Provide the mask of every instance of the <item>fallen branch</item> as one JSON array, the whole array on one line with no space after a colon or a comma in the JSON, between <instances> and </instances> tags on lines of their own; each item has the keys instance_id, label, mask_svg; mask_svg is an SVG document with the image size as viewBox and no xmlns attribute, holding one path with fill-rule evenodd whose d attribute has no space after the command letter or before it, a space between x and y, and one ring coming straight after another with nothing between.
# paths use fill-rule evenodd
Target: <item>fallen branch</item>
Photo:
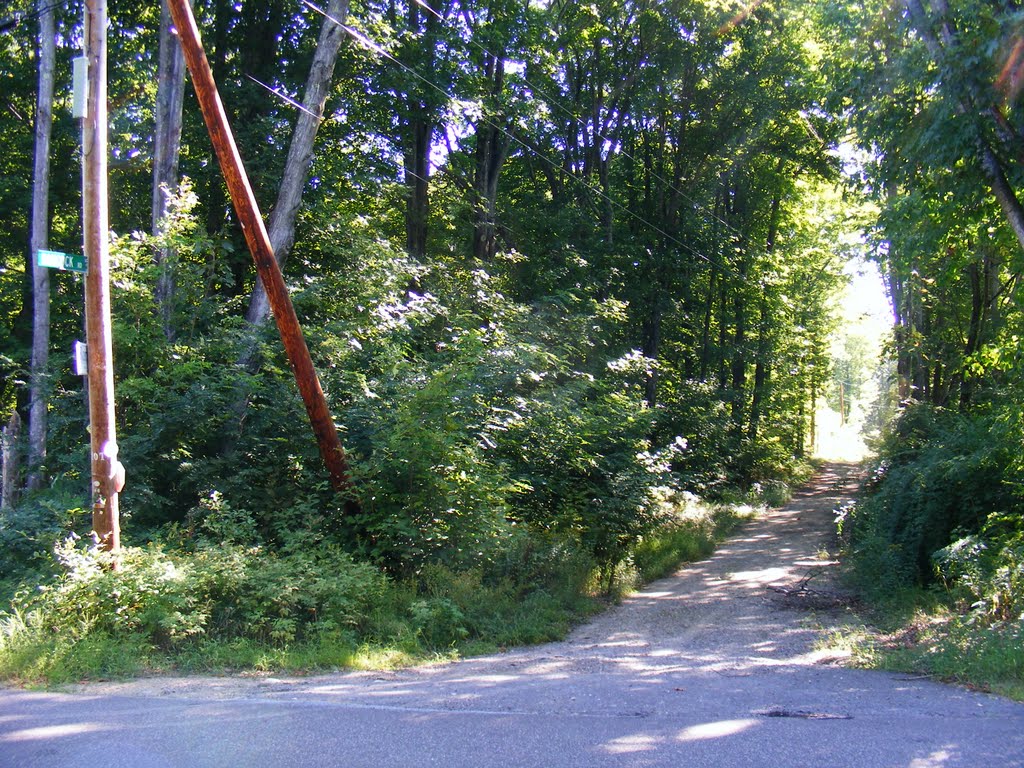
<instances>
[{"instance_id":1,"label":"fallen branch","mask_svg":"<svg viewBox=\"0 0 1024 768\"><path fill-rule=\"evenodd\" d=\"M820 572L811 571L807 573L793 588L769 585L767 588L773 591L788 597L794 597L804 595L826 596L825 594L807 587L810 581L816 577Z\"/></svg>"}]
</instances>

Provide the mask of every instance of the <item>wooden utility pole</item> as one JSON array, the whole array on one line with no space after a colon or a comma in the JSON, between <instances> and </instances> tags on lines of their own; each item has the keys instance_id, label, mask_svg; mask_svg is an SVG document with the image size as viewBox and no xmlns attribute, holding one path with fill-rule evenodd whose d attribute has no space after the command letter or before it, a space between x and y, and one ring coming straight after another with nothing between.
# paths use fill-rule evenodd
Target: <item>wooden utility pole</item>
<instances>
[{"instance_id":1,"label":"wooden utility pole","mask_svg":"<svg viewBox=\"0 0 1024 768\"><path fill-rule=\"evenodd\" d=\"M114 413L114 387L109 278L109 245L107 169L107 63L106 41L107 11L106 0L85 0L84 40L88 87L83 124L83 221L85 254L88 266L85 282L86 327L88 351L88 378L91 448L93 528L102 549L117 553L120 547L118 496L123 480L123 469L118 460Z\"/></svg>"},{"instance_id":2,"label":"wooden utility pole","mask_svg":"<svg viewBox=\"0 0 1024 768\"><path fill-rule=\"evenodd\" d=\"M196 94L240 224L262 282L299 390L333 486L338 492L346 492L351 486L346 457L315 370L296 314L230 128L200 37L194 16L187 0L169 0L169 6L179 37Z\"/></svg>"}]
</instances>

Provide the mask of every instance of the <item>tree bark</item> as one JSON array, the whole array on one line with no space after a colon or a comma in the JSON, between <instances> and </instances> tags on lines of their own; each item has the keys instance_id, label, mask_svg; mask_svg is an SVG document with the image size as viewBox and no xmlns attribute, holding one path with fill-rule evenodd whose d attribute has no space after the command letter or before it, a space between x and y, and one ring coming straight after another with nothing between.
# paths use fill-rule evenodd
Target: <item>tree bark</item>
<instances>
[{"instance_id":1,"label":"tree bark","mask_svg":"<svg viewBox=\"0 0 1024 768\"><path fill-rule=\"evenodd\" d=\"M37 265L37 251L47 247L49 227L50 144L53 120L52 108L54 91L56 48L55 9L50 0L38 0L39 12L39 67L35 133L35 154L33 176L32 212L29 257L33 279L33 324L30 387L28 467L27 487L31 490L39 489L45 481L45 464L47 445L48 372L50 336L50 285L48 268Z\"/></svg>"},{"instance_id":2,"label":"tree bark","mask_svg":"<svg viewBox=\"0 0 1024 768\"><path fill-rule=\"evenodd\" d=\"M407 253L418 262L426 256L430 205L429 194L431 145L436 125L436 110L430 100L434 94L411 87L404 92L396 89L396 98L401 100L404 113L400 113L400 138L403 155L403 167L406 198L405 224ZM417 32L422 39L413 55L425 54L424 60L420 62L409 61L410 49L403 50L403 66L409 66L429 72L435 68L435 53L441 4L435 0L423 0L422 2L410 1L408 5L407 21L409 29Z\"/></svg>"},{"instance_id":3,"label":"tree bark","mask_svg":"<svg viewBox=\"0 0 1024 768\"><path fill-rule=\"evenodd\" d=\"M764 285L761 299L758 338L758 345L755 366L753 390L750 419L748 427L748 437L751 442L756 441L767 391L770 374L770 362L768 358L770 349L768 287Z\"/></svg>"},{"instance_id":4,"label":"tree bark","mask_svg":"<svg viewBox=\"0 0 1024 768\"><path fill-rule=\"evenodd\" d=\"M182 117L185 83L185 67L184 58L174 30L166 0L162 0L154 139L153 163L152 216L152 232L155 237L163 234L169 196L177 186L182 126ZM155 255L155 261L159 268L155 296L165 337L171 342L176 335L172 317L175 288L173 253L170 248L161 248Z\"/></svg>"},{"instance_id":5,"label":"tree bark","mask_svg":"<svg viewBox=\"0 0 1024 768\"><path fill-rule=\"evenodd\" d=\"M969 358L978 352L986 342L988 331L993 322L999 288L998 281L998 264L993 258L990 250L986 247L981 258L971 263L968 268L968 276L971 287L971 314L969 322L968 333L964 348L964 357ZM962 372L959 376L959 407L965 410L970 404L974 395L974 387L972 377Z\"/></svg>"},{"instance_id":6,"label":"tree bark","mask_svg":"<svg viewBox=\"0 0 1024 768\"><path fill-rule=\"evenodd\" d=\"M229 28L233 12L233 4L228 0L213 0L213 37L210 56L214 82L223 82L227 71ZM214 236L222 232L228 216L228 204L222 176L218 173L214 156L208 166L206 210L207 215L206 228L208 234ZM207 265L207 280L206 293L212 295L217 271L216 256L211 252Z\"/></svg>"},{"instance_id":7,"label":"tree bark","mask_svg":"<svg viewBox=\"0 0 1024 768\"><path fill-rule=\"evenodd\" d=\"M0 511L12 508L17 499L19 466L17 450L21 423L16 409L6 426L0 429Z\"/></svg>"},{"instance_id":8,"label":"tree bark","mask_svg":"<svg viewBox=\"0 0 1024 768\"><path fill-rule=\"evenodd\" d=\"M747 271L745 255L739 272L740 280L733 293L733 316L734 322L732 346L732 358L730 367L731 381L731 415L734 429L738 432L741 430L746 406L746 307L745 284Z\"/></svg>"},{"instance_id":9,"label":"tree bark","mask_svg":"<svg viewBox=\"0 0 1024 768\"><path fill-rule=\"evenodd\" d=\"M477 123L476 167L474 183L475 217L472 248L474 257L482 261L491 261L497 252L496 206L499 174L508 150L509 142L505 132L492 122L498 118L493 115L489 121ZM487 52L484 63L484 77L490 83L489 94L492 107L497 107L497 102L504 85L504 60Z\"/></svg>"},{"instance_id":10,"label":"tree bark","mask_svg":"<svg viewBox=\"0 0 1024 768\"><path fill-rule=\"evenodd\" d=\"M349 0L331 0L326 10L327 18L323 21L317 47L307 80L303 101L304 111L299 111L275 206L269 218L268 232L276 261L283 268L294 242L296 222L311 162L315 138L322 120L338 53L346 31L336 22L344 22L348 14ZM263 283L258 280L250 298L246 319L252 325L262 325L269 313L269 303Z\"/></svg>"},{"instance_id":11,"label":"tree bark","mask_svg":"<svg viewBox=\"0 0 1024 768\"><path fill-rule=\"evenodd\" d=\"M982 168L988 178L992 191L1020 246L1024 251L1024 207L1009 183L1004 168L996 153L983 139L979 139L978 144Z\"/></svg>"},{"instance_id":12,"label":"tree bark","mask_svg":"<svg viewBox=\"0 0 1024 768\"><path fill-rule=\"evenodd\" d=\"M714 299L716 291L716 279L718 275L718 267L712 266L710 271L708 289L705 298L704 312L701 335L701 349L699 371L699 379L702 383L707 381L708 373L711 363L711 334L714 304Z\"/></svg>"},{"instance_id":13,"label":"tree bark","mask_svg":"<svg viewBox=\"0 0 1024 768\"><path fill-rule=\"evenodd\" d=\"M718 367L717 380L718 389L724 393L728 382L728 359L727 355L728 343L728 282L724 273L719 281L718 294L719 320L718 325L718 338L717 363Z\"/></svg>"},{"instance_id":14,"label":"tree bark","mask_svg":"<svg viewBox=\"0 0 1024 768\"><path fill-rule=\"evenodd\" d=\"M766 282L762 287L758 331L758 342L756 356L750 420L748 427L748 437L752 443L757 437L770 375L770 348L769 286ZM765 243L765 254L770 257L774 253L777 241L782 200L780 192L773 195L769 218L768 230ZM780 175L784 169L784 161L779 159L777 171Z\"/></svg>"},{"instance_id":15,"label":"tree bark","mask_svg":"<svg viewBox=\"0 0 1024 768\"><path fill-rule=\"evenodd\" d=\"M716 264L712 262L707 292L705 299L705 308L702 332L701 347L700 370L699 377L702 382L707 381L712 362L711 355L711 333L713 320L716 289L716 278L719 278L719 269ZM720 190L716 192L712 216L712 243L720 244L719 224L722 220L722 195ZM716 259L721 259L720 247L715 254ZM720 279L724 284L724 275Z\"/></svg>"},{"instance_id":16,"label":"tree bark","mask_svg":"<svg viewBox=\"0 0 1024 768\"><path fill-rule=\"evenodd\" d=\"M415 104L410 107L417 115L409 119L406 127L407 133L404 154L404 174L406 190L406 249L409 255L416 260L422 260L426 256L429 213L429 179L430 175L429 154L434 125L432 120L427 117L428 108L423 104Z\"/></svg>"},{"instance_id":17,"label":"tree bark","mask_svg":"<svg viewBox=\"0 0 1024 768\"><path fill-rule=\"evenodd\" d=\"M663 298L664 289L662 282L664 270L659 269L654 272L654 278L651 283L648 299L649 304L647 316L644 322L644 332L643 351L645 356L653 360L658 361L661 350L665 302ZM645 384L645 400L649 408L654 408L657 403L659 379L657 365L648 374Z\"/></svg>"}]
</instances>

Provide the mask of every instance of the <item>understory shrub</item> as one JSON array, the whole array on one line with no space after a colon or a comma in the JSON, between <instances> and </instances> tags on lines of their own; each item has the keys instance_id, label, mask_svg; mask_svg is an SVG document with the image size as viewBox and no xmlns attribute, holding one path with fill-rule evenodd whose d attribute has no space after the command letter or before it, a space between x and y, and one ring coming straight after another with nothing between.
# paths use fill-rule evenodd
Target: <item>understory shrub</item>
<instances>
[{"instance_id":1,"label":"understory shrub","mask_svg":"<svg viewBox=\"0 0 1024 768\"><path fill-rule=\"evenodd\" d=\"M292 294L351 464L352 493L344 498L327 486L314 438L272 325L256 333L241 317L241 297L213 303L208 295L239 276L208 271L226 242L208 240L184 199L164 243L142 236L121 238L113 249L117 282L118 441L129 479L119 501L128 546L115 564L69 535L89 536L87 463L80 381L54 388L47 471L54 482L0 520L0 562L12 586L22 582L0 640L0 657L9 660L15 648L46 648L39 662L80 669L66 651L120 645L142 665L161 655L252 659L265 650L275 660L288 649L322 647L329 658L342 658L360 644L394 645L407 654L477 644L494 646L553 639L590 608L599 589L609 596L618 588L707 552L720 522L679 518L683 487L724 496L730 462L730 411L714 384L687 382L665 392L674 413L647 403L647 388L658 373L656 362L630 347L628 304L577 290L516 302L508 278L456 260L432 271L358 221L333 222L314 239L343 269L308 275ZM172 270L178 287L170 314L175 333L167 334L152 299L156 276L152 250L171 244L177 254L158 268ZM764 470L784 465L781 443L769 440L749 473L767 495L781 495Z\"/></svg>"},{"instance_id":2,"label":"understory shrub","mask_svg":"<svg viewBox=\"0 0 1024 768\"><path fill-rule=\"evenodd\" d=\"M670 465L686 447L678 438L660 447L651 444L655 415L644 400L644 384L653 363L635 350L610 359L573 343L547 325L558 306L543 309L544 323L537 321L537 310L513 303L496 290L495 279L478 269L459 277L468 284L461 289L476 298L473 307L444 304L432 296L394 295L375 309L377 322L351 328L358 364L344 367L367 372L357 381L338 382L351 389L347 443L353 452L361 510L349 523L360 551L396 575L412 576L431 563L462 571L502 556L517 525L540 537L551 534L577 542L609 576L643 534L658 522L660 488L675 486ZM401 356L385 352L397 345L406 351ZM435 337L426 345L422 336L429 331ZM436 322L446 323L438 340Z\"/></svg>"},{"instance_id":3,"label":"understory shrub","mask_svg":"<svg viewBox=\"0 0 1024 768\"><path fill-rule=\"evenodd\" d=\"M867 482L862 500L839 511L840 534L851 557L851 576L872 605L881 625L896 624L898 642L881 643L874 665L919 672L994 690L1019 698L1024 697L1024 659L1020 652L1024 620L1024 518L1019 479L1024 464L1021 413L1012 401L997 399L970 412L953 412L920 404L908 406L884 437L879 466Z\"/></svg>"},{"instance_id":4,"label":"understory shrub","mask_svg":"<svg viewBox=\"0 0 1024 768\"><path fill-rule=\"evenodd\" d=\"M933 555L956 540L981 532L989 515L1001 510L1020 509L1017 483L1013 476L1012 437L1005 434L1005 422L994 413L968 414L953 412L918 403L905 409L883 441L879 466L867 485L865 497L844 516L844 533L859 571L865 575L865 583L873 583L881 591L902 585L932 583L935 578Z\"/></svg>"},{"instance_id":5,"label":"understory shrub","mask_svg":"<svg viewBox=\"0 0 1024 768\"><path fill-rule=\"evenodd\" d=\"M631 561L639 583L643 583L669 575L682 563L699 560L711 554L719 541L730 533L744 520L756 514L755 507L718 504L709 504L688 493L681 493L674 499L673 510L669 518L643 537L632 552Z\"/></svg>"},{"instance_id":6,"label":"understory shrub","mask_svg":"<svg viewBox=\"0 0 1024 768\"><path fill-rule=\"evenodd\" d=\"M980 533L963 537L934 553L933 561L936 574L961 611L971 616L974 621L985 625L1024 622L1024 521L1018 517L997 513L990 516Z\"/></svg>"},{"instance_id":7,"label":"understory shrub","mask_svg":"<svg viewBox=\"0 0 1024 768\"><path fill-rule=\"evenodd\" d=\"M201 549L192 554L170 553L155 545L144 548L123 548L115 564L110 555L69 539L55 551L63 572L34 590L22 590L13 601L13 613L25 617L27 627L67 644L98 637L131 638L154 650L172 651L189 642L243 636L270 643L285 644L319 632L339 629L355 631L373 600L387 587L383 576L370 565L354 563L348 555L331 548L287 554L229 545Z\"/></svg>"}]
</instances>

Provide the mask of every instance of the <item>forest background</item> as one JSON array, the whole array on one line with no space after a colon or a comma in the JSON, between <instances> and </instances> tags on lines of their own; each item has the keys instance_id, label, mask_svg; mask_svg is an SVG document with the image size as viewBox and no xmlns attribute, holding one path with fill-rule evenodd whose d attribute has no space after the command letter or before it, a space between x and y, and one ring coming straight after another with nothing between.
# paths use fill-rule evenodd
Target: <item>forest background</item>
<instances>
[{"instance_id":1,"label":"forest background","mask_svg":"<svg viewBox=\"0 0 1024 768\"><path fill-rule=\"evenodd\" d=\"M870 430L898 405L867 500L843 513L843 532L866 587L888 594L904 585L941 583L985 629L1019 638L1024 552L1020 514L1019 278L1022 260L1021 13L1014 2L818 2L442 0L334 0L330 3L195 1L194 8L217 82L352 466L352 492L341 497L329 486L184 71L165 9L110 0L110 179L118 446L129 476L121 500L126 546L117 571L89 543L86 407L66 352L82 333L81 278L32 266L39 247L78 253L82 236L78 128L71 114L71 62L82 36L78 4L45 1L10 7L0 23L0 164L0 416L21 415L22 437L9 443L22 468L5 478L0 537L0 579L13 601L3 629L7 674L70 675L119 663L156 666L199 654L205 664L305 663L283 650L302 648L313 664L350 663L357 648L439 649L540 640L559 632L596 594L653 574L721 533L738 498L774 502L808 470L823 401L844 419L874 391ZM888 365L850 334L835 343L848 262L872 259L886 280L895 318Z\"/></svg>"}]
</instances>

